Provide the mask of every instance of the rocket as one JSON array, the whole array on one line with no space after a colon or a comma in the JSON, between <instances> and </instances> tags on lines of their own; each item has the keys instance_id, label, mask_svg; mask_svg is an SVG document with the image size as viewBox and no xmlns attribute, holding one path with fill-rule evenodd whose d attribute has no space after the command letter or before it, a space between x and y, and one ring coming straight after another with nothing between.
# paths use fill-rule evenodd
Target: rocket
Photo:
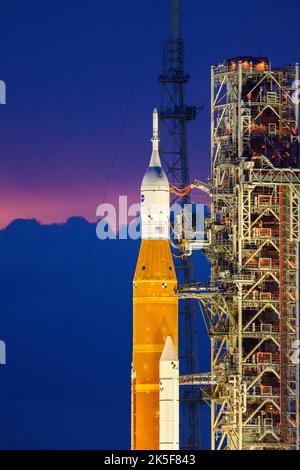
<instances>
[{"instance_id":1,"label":"rocket","mask_svg":"<svg viewBox=\"0 0 300 470\"><path fill-rule=\"evenodd\" d=\"M178 388L179 384L178 341L178 301L174 293L177 284L177 280L169 242L170 202L170 192L168 179L162 167L159 152L158 114L156 108L153 113L153 125L152 152L149 166L142 181L141 190L141 223L142 239L133 282L133 346L131 392L131 447L135 450L179 449L179 409Z\"/></svg>"}]
</instances>

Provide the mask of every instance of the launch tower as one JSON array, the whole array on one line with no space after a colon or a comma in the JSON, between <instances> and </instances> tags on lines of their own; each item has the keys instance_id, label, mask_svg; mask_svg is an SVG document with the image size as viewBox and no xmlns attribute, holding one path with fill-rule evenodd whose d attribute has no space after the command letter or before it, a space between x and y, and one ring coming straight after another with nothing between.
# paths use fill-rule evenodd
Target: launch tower
<instances>
[{"instance_id":1,"label":"launch tower","mask_svg":"<svg viewBox=\"0 0 300 470\"><path fill-rule=\"evenodd\" d=\"M298 269L300 172L298 168L298 64L279 68L273 68L266 57L235 57L213 67L211 73L211 176L208 187L211 197L211 215L206 221L209 244L205 250L211 262L211 278L209 283L184 285L178 290L181 298L195 298L199 304L211 342L211 372L180 377L183 385L200 385L204 396L211 407L211 449L247 450L256 449L297 449L299 444L299 367L295 351L298 347L299 333ZM195 182L196 186L204 188L203 184Z\"/></svg>"}]
</instances>

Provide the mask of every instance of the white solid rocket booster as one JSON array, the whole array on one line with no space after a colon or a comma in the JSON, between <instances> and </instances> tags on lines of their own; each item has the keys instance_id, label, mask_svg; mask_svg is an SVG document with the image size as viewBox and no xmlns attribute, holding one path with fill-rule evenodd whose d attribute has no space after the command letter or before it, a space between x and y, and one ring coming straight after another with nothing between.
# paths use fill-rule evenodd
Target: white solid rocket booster
<instances>
[{"instance_id":1,"label":"white solid rocket booster","mask_svg":"<svg viewBox=\"0 0 300 470\"><path fill-rule=\"evenodd\" d=\"M160 425L159 429L160 433L160 450L179 450L179 365L178 356L173 343L171 336L166 337L165 345L161 355L159 368L160 370L160 395L159 399L160 403Z\"/></svg>"}]
</instances>

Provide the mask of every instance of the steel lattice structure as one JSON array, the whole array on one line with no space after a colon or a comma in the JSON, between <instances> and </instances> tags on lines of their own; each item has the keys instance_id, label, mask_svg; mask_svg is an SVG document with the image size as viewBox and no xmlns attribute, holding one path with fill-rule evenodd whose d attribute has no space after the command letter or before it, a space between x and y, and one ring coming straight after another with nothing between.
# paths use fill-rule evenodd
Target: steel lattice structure
<instances>
[{"instance_id":1,"label":"steel lattice structure","mask_svg":"<svg viewBox=\"0 0 300 470\"><path fill-rule=\"evenodd\" d=\"M163 57L163 72L159 77L162 87L162 101L159 116L162 124L162 128L166 135L161 148L161 154L169 180L172 184L185 187L190 181L187 129L188 122L196 118L197 108L193 106L187 106L185 102L185 86L189 79L189 75L185 72L184 61L184 43L181 36L181 0L169 0L171 12L171 39L164 42ZM198 349L196 315L193 301L180 302L179 312L180 316L180 368L186 373L192 373L198 370ZM198 390L185 390L181 395L181 405L185 406L181 415L181 426L182 430L180 442L182 449L200 449L200 422L199 405L201 398ZM193 261L191 257L178 259L175 265L179 282L188 283L193 282ZM185 204L190 202L189 194L180 200Z\"/></svg>"},{"instance_id":2,"label":"steel lattice structure","mask_svg":"<svg viewBox=\"0 0 300 470\"><path fill-rule=\"evenodd\" d=\"M272 68L267 58L237 57L211 68L211 177L209 183L211 198L211 214L207 222L210 244L205 250L211 262L211 283L182 286L179 290L180 298L197 298L211 341L211 370L208 374L181 376L181 384L199 384L211 408L211 449L247 450L258 449L297 449L299 444L299 367L294 357L299 337L298 267L300 174L298 167L298 104L295 98L298 76L298 64L281 68ZM195 185L203 189L200 182Z\"/></svg>"}]
</instances>

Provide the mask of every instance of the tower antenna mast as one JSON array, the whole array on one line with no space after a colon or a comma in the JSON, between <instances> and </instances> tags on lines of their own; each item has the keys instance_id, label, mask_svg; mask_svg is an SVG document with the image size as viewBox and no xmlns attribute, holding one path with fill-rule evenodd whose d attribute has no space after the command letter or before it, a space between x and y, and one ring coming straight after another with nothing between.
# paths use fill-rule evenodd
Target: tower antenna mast
<instances>
[{"instance_id":1,"label":"tower antenna mast","mask_svg":"<svg viewBox=\"0 0 300 470\"><path fill-rule=\"evenodd\" d=\"M185 72L184 61L184 42L182 38L182 0L169 0L170 14L170 29L171 39L164 42L163 53L163 72L159 77L162 87L162 100L159 114L164 134L164 144L161 148L161 156L165 165L170 183L180 187L185 187L190 183L187 127L189 122L197 117L198 107L185 105L185 87L189 80L189 75ZM179 307L180 355L181 373L190 374L198 370L198 349L196 315L193 301L184 301ZM192 388L181 393L181 433L180 440L182 449L200 449L200 407L201 397L198 390ZM189 284L194 280L192 256L178 260L176 268L178 281L183 284ZM181 198L176 198L177 202L184 204L190 203L190 196L188 194Z\"/></svg>"}]
</instances>

